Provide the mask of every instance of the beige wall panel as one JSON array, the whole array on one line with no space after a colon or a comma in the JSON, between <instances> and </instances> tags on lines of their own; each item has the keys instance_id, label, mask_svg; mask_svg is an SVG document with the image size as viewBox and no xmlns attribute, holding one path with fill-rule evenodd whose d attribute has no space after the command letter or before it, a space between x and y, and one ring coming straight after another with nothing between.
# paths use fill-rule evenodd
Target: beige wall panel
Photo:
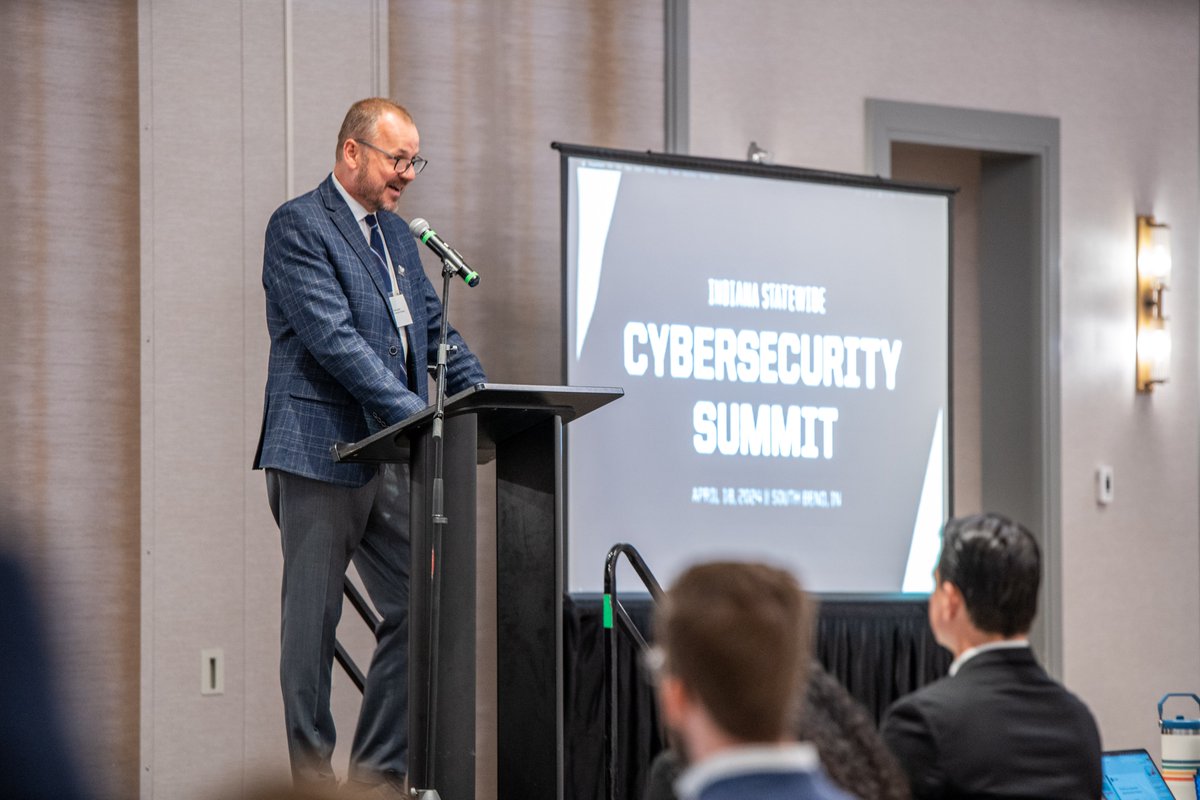
<instances>
[{"instance_id":1,"label":"beige wall panel","mask_svg":"<svg viewBox=\"0 0 1200 800\"><path fill-rule=\"evenodd\" d=\"M0 5L0 225L0 267L6 288L0 294L0 416L6 421L4 455L0 459L0 505L25 519L14 546L23 554L41 591L46 637L53 652L56 684L82 774L99 797L130 796L137 782L138 563L137 152L136 51L124 45L136 38L136 4L116 1L90 4L17 0Z\"/></svg>"},{"instance_id":2,"label":"beige wall panel","mask_svg":"<svg viewBox=\"0 0 1200 800\"><path fill-rule=\"evenodd\" d=\"M144 231L144 268L154 288L143 304L145 347L151 351L149 373L142 376L153 393L143 408L144 430L152 450L143 468L153 471L152 517L144 539L153 553L154 616L144 624L152 629L153 651L142 679L153 696L153 746L147 783L155 797L188 798L210 793L218 777L239 774L242 762L243 678L244 552L242 411L243 308L242 100L235 88L242 82L241 3L234 0L207 4L159 3L143 6L149 28L148 69L150 113L143 142L149 162L142 181L154 226ZM225 661L224 694L203 697L200 692L201 650L222 648Z\"/></svg>"},{"instance_id":3,"label":"beige wall panel","mask_svg":"<svg viewBox=\"0 0 1200 800\"><path fill-rule=\"evenodd\" d=\"M244 2L241 23L243 39L242 113L244 144L242 251L243 302L240 308L244 358L242 364L244 403L240 420L241 450L238 473L244 481L243 508L245 531L244 686L245 774L249 779L282 778L289 774L279 680L279 605L282 562L278 532L267 504L264 473L251 470L260 430L269 343L266 329L261 267L266 221L285 196L287 179L286 99L285 90L285 11L283 3Z\"/></svg>"},{"instance_id":4,"label":"beige wall panel","mask_svg":"<svg viewBox=\"0 0 1200 800\"><path fill-rule=\"evenodd\" d=\"M352 3L339 3L332 0L290 0L291 123L294 181L294 194L299 195L316 187L331 172L335 157L338 130L346 111L354 101L379 94L383 77L381 45L379 28L386 2L382 0L362 0Z\"/></svg>"},{"instance_id":5,"label":"beige wall panel","mask_svg":"<svg viewBox=\"0 0 1200 800\"><path fill-rule=\"evenodd\" d=\"M879 98L1058 117L1062 121L1061 216L1063 654L1066 681L1097 713L1106 746L1157 749L1154 704L1160 694L1196 684L1200 659L1200 513L1197 508L1197 244L1199 232L1197 128L1199 8L1189 0L1148 3L1019 0L982 5L913 0L895 3L748 2L734 6L710 0L691 3L691 141L694 154L740 157L751 138L776 153L777 162L853 172L864 168L864 99ZM1149 397L1136 397L1133 386L1134 306L1134 214L1152 212L1173 225L1175 277L1170 296L1174 346L1172 382ZM1106 509L1094 501L1094 469L1099 462L1115 465L1117 500Z\"/></svg>"},{"instance_id":6,"label":"beige wall panel","mask_svg":"<svg viewBox=\"0 0 1200 800\"><path fill-rule=\"evenodd\" d=\"M482 273L481 286L469 291L459 284L451 300L451 318L483 360L490 380L519 383L560 383L561 268L558 154L549 148L552 141L646 150L663 148L662 9L658 3L612 2L583 4L566 0L545 0L498 3L478 1L429 4L394 4L390 26L392 95L413 113L430 166L406 193L401 211L409 217L424 217ZM425 269L436 281L441 267L429 256Z\"/></svg>"}]
</instances>

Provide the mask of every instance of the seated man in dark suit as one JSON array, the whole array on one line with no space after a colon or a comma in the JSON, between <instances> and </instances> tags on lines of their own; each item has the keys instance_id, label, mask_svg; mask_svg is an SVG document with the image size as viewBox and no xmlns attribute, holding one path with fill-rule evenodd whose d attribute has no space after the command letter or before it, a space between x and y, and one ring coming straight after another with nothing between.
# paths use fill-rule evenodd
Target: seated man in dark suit
<instances>
[{"instance_id":1,"label":"seated man in dark suit","mask_svg":"<svg viewBox=\"0 0 1200 800\"><path fill-rule=\"evenodd\" d=\"M850 796L833 786L822 772L815 747L795 741L791 731L811 657L813 605L790 574L761 564L717 563L693 567L679 578L656 610L655 629L660 648L659 699L664 720L689 766L675 784L681 800L731 800L738 798L805 800L850 800Z\"/></svg>"},{"instance_id":2,"label":"seated man in dark suit","mask_svg":"<svg viewBox=\"0 0 1200 800\"><path fill-rule=\"evenodd\" d=\"M929 620L938 642L956 656L947 677L896 701L885 717L881 733L909 776L914 800L930 798L1053 798L1057 800L1095 800L1101 796L1101 745L1096 723L1085 705L1039 667L1026 639L1035 614L1040 575L1040 550L1032 535L1021 526L995 513L951 520L944 528L942 549L935 572L935 588L929 599Z\"/></svg>"}]
</instances>

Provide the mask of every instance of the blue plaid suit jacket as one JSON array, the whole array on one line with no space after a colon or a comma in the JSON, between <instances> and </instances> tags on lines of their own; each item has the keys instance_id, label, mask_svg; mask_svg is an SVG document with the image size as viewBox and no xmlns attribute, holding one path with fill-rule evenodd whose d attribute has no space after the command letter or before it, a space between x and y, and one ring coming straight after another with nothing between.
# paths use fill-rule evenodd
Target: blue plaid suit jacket
<instances>
[{"instance_id":1,"label":"blue plaid suit jacket","mask_svg":"<svg viewBox=\"0 0 1200 800\"><path fill-rule=\"evenodd\" d=\"M254 468L272 468L340 485L362 486L375 474L376 466L334 463L331 448L337 442L353 442L402 420L428 406L427 365L435 361L441 322L441 303L422 268L415 242L403 219L385 210L377 215L390 254L397 267L397 280L414 318L409 328L412 351L413 389L409 385L402 340L394 324L387 298L391 291L371 261L376 258L351 211L335 187L332 174L318 188L279 207L267 225L263 272L267 324L271 342L262 427ZM459 347L448 360L448 395L486 380L482 368L456 330L450 329L451 343Z\"/></svg>"}]
</instances>

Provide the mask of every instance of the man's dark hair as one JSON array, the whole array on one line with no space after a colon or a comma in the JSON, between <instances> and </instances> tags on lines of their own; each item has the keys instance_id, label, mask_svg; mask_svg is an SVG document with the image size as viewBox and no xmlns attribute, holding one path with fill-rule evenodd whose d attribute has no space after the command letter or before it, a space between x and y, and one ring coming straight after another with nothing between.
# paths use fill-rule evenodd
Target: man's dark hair
<instances>
[{"instance_id":1,"label":"man's dark hair","mask_svg":"<svg viewBox=\"0 0 1200 800\"><path fill-rule=\"evenodd\" d=\"M775 742L787 735L799 704L811 656L814 604L790 573L764 564L724 562L698 565L686 571L669 590L655 612L655 632L666 659L662 670L677 677L690 692L697 696L716 723L731 736L745 742Z\"/></svg>"},{"instance_id":2,"label":"man's dark hair","mask_svg":"<svg viewBox=\"0 0 1200 800\"><path fill-rule=\"evenodd\" d=\"M942 549L937 566L937 580L950 582L962 593L970 619L979 630L1009 637L1029 632L1037 608L1037 595L1040 582L1040 549L1032 534L1021 525L999 514L989 513L952 519L944 525Z\"/></svg>"}]
</instances>

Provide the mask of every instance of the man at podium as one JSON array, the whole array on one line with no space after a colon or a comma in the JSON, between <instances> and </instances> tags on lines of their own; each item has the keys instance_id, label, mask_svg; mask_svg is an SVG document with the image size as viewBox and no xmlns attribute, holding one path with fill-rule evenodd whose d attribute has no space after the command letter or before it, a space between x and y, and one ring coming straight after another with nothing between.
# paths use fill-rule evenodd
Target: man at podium
<instances>
[{"instance_id":1,"label":"man at podium","mask_svg":"<svg viewBox=\"0 0 1200 800\"><path fill-rule=\"evenodd\" d=\"M345 572L352 559L382 620L351 747L349 782L374 796L400 796L407 772L407 670L409 547L407 466L335 463L331 449L336 442L355 442L428 406L427 364L436 361L442 306L424 271L406 221L395 214L402 194L424 167L418 132L407 110L385 98L370 98L354 103L340 126L334 170L317 188L280 206L267 225L263 272L267 325L271 341L262 430L254 466L265 470L270 507L280 529L284 557L280 673L291 768L298 785L335 785L331 762L336 734L330 708L331 673ZM456 330L449 328L448 395L486 380L481 366Z\"/></svg>"}]
</instances>

